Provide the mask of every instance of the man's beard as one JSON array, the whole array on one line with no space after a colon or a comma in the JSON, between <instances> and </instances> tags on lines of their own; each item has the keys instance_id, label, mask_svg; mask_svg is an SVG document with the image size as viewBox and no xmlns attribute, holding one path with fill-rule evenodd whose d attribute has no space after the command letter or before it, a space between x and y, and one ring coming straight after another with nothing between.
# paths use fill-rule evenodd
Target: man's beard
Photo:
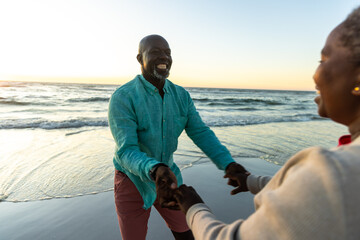
<instances>
[{"instance_id":1,"label":"man's beard","mask_svg":"<svg viewBox=\"0 0 360 240\"><path fill-rule=\"evenodd\" d=\"M151 75L153 78L163 81L164 80L169 76L169 71L167 71L165 75L158 73L156 69L154 69Z\"/></svg>"}]
</instances>

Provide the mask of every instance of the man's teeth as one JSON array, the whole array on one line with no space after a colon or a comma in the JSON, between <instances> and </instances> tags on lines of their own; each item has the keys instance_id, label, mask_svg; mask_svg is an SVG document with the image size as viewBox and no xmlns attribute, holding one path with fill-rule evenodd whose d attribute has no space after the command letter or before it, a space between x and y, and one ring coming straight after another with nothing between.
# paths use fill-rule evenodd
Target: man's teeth
<instances>
[{"instance_id":1,"label":"man's teeth","mask_svg":"<svg viewBox=\"0 0 360 240\"><path fill-rule=\"evenodd\" d=\"M156 68L164 70L166 69L166 64L160 64L156 66L158 67Z\"/></svg>"}]
</instances>

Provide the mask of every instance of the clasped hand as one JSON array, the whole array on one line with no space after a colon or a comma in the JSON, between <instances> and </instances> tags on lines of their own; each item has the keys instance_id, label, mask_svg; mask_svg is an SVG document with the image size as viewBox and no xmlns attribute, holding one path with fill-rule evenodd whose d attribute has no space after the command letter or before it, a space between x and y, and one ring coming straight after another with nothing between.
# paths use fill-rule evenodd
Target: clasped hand
<instances>
[{"instance_id":1,"label":"clasped hand","mask_svg":"<svg viewBox=\"0 0 360 240\"><path fill-rule=\"evenodd\" d=\"M174 173L169 168L164 166L157 167L155 180L157 195L157 199L161 207L168 208L174 210L180 210L186 213L191 206L199 202L203 202L201 198L191 186L182 185L177 189L177 181Z\"/></svg>"},{"instance_id":2,"label":"clasped hand","mask_svg":"<svg viewBox=\"0 0 360 240\"><path fill-rule=\"evenodd\" d=\"M176 178L174 174L169 168L164 166L160 166L156 172L156 177L155 182L156 184L157 198L161 206L162 207L169 208L175 210L182 210L185 214L191 206L197 203L203 203L203 201L194 189L190 186L183 185L177 188L177 182ZM230 192L233 195L242 192L248 191L246 182L247 178L250 174L243 166L235 162L228 165L225 172L224 178L228 178L228 184L236 188Z\"/></svg>"},{"instance_id":3,"label":"clasped hand","mask_svg":"<svg viewBox=\"0 0 360 240\"><path fill-rule=\"evenodd\" d=\"M233 162L228 165L225 172L224 178L228 178L228 185L230 185L237 188L231 191L231 195L234 195L240 192L244 192L249 191L247 185L247 178L250 174L243 166L237 163Z\"/></svg>"},{"instance_id":4,"label":"clasped hand","mask_svg":"<svg viewBox=\"0 0 360 240\"><path fill-rule=\"evenodd\" d=\"M177 180L175 174L168 167L164 166L161 166L157 168L156 172L156 176L155 180L157 196L158 201L161 207L168 208L175 210L179 210L180 209L175 198L174 197L175 190L177 189Z\"/></svg>"}]
</instances>

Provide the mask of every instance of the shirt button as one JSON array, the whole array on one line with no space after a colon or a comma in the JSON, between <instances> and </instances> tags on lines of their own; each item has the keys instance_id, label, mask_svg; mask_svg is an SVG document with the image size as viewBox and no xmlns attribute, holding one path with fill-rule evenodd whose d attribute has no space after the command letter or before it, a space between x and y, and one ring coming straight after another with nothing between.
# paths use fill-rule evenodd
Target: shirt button
<instances>
[{"instance_id":1,"label":"shirt button","mask_svg":"<svg viewBox=\"0 0 360 240\"><path fill-rule=\"evenodd\" d=\"M165 135L162 137L165 138Z\"/></svg>"},{"instance_id":2,"label":"shirt button","mask_svg":"<svg viewBox=\"0 0 360 240\"><path fill-rule=\"evenodd\" d=\"M165 119L162 121L165 122Z\"/></svg>"},{"instance_id":3,"label":"shirt button","mask_svg":"<svg viewBox=\"0 0 360 240\"><path fill-rule=\"evenodd\" d=\"M165 155L165 153L162 154Z\"/></svg>"}]
</instances>

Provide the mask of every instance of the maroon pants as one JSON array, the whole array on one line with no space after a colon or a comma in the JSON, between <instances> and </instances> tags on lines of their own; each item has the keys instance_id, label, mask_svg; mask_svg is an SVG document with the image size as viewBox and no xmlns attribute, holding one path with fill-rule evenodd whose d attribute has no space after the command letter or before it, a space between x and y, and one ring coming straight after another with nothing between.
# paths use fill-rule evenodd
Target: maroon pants
<instances>
[{"instance_id":1,"label":"maroon pants","mask_svg":"<svg viewBox=\"0 0 360 240\"><path fill-rule=\"evenodd\" d=\"M123 240L140 240L145 239L147 231L147 225L151 210L151 208L146 210L142 208L144 203L142 197L133 183L127 176L127 175L115 169L114 188L115 203L121 234ZM186 221L185 216L181 211L171 210L166 208L162 208L156 200L153 206L154 206L163 218L170 229L175 232L184 232L189 230Z\"/></svg>"}]
</instances>

